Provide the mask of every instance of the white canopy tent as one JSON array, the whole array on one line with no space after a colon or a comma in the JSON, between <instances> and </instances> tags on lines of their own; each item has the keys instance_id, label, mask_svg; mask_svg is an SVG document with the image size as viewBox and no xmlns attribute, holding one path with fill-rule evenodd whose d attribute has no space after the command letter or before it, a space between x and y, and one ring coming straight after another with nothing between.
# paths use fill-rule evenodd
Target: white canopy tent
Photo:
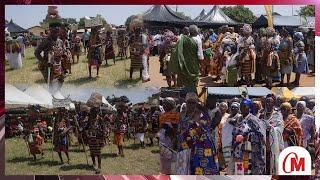
<instances>
[{"instance_id":1,"label":"white canopy tent","mask_svg":"<svg viewBox=\"0 0 320 180\"><path fill-rule=\"evenodd\" d=\"M302 97L300 96L306 96L311 98L315 98L315 88L313 87L297 87L291 90L294 95Z\"/></svg>"},{"instance_id":2,"label":"white canopy tent","mask_svg":"<svg viewBox=\"0 0 320 180\"><path fill-rule=\"evenodd\" d=\"M8 105L44 105L43 103L34 98L23 92L17 88L9 84L5 84L5 103L6 107Z\"/></svg>"}]
</instances>

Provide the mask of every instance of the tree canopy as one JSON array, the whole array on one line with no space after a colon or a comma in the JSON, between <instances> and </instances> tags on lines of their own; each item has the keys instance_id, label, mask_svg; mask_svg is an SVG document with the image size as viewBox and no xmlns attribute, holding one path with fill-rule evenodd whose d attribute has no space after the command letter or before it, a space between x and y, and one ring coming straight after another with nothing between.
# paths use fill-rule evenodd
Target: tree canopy
<instances>
[{"instance_id":1,"label":"tree canopy","mask_svg":"<svg viewBox=\"0 0 320 180\"><path fill-rule=\"evenodd\" d=\"M223 12L229 17L234 20L241 23L252 23L257 19L254 15L252 11L248 8L243 6L244 5L239 5L235 6L226 6L222 7Z\"/></svg>"},{"instance_id":2,"label":"tree canopy","mask_svg":"<svg viewBox=\"0 0 320 180\"><path fill-rule=\"evenodd\" d=\"M315 16L315 6L313 5L309 5L301 7L300 8L299 12L298 10L299 15L304 17L311 16Z\"/></svg>"}]
</instances>

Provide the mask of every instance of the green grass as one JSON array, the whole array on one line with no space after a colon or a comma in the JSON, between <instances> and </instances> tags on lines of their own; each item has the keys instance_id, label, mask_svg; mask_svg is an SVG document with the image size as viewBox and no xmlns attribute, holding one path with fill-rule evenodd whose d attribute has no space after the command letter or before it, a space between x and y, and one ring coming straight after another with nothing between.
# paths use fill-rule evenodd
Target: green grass
<instances>
[{"instance_id":1,"label":"green grass","mask_svg":"<svg viewBox=\"0 0 320 180\"><path fill-rule=\"evenodd\" d=\"M74 146L70 146L70 165L60 165L60 161L57 153L55 151L52 158L52 147L51 143L45 143L43 147L45 155L41 159L41 155L37 155L37 159L35 162L32 157L28 155L28 150L26 145L22 138L11 138L5 140L5 158L6 162L5 167L5 171L6 175L32 175L36 174L43 175L52 175L56 174L71 175L93 175L95 172L93 168L87 165L85 156L82 147ZM126 140L124 149L125 157L118 157L114 154L117 152L117 147L113 144L105 146L102 151L102 165L101 174L141 174L150 175L159 173L159 146L148 147L147 145L145 149L139 149L137 141L135 145L133 139L129 141ZM89 164L90 166L92 163L90 156L88 156ZM89 155L88 147L86 147L87 153ZM66 157L63 153L63 157L66 161Z\"/></svg>"},{"instance_id":2,"label":"green grass","mask_svg":"<svg viewBox=\"0 0 320 180\"><path fill-rule=\"evenodd\" d=\"M99 76L100 77L96 78L96 69L93 68L92 73L93 78L89 80L89 74L86 56L82 53L80 57L79 63L73 64L72 67L72 74L67 76L64 84L76 85L78 87L133 87L141 85L138 71L133 73L133 80L130 80L129 75L130 59L122 59L119 57L116 58L116 64L113 63L113 60L108 60L108 66L105 66L106 62L104 60L99 72ZM10 84L17 85L21 84L26 85L30 85L35 83L40 84L45 82L38 68L37 60L34 55L34 48L27 48L23 60L23 64L22 69L12 70L7 63L5 69L5 81Z\"/></svg>"}]
</instances>

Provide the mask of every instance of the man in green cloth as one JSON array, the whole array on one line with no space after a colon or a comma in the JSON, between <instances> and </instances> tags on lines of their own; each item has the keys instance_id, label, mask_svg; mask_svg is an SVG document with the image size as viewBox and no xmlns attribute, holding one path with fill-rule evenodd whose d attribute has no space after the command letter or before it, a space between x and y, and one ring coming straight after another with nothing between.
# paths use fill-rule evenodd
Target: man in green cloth
<instances>
[{"instance_id":1,"label":"man in green cloth","mask_svg":"<svg viewBox=\"0 0 320 180\"><path fill-rule=\"evenodd\" d=\"M191 87L196 88L198 84L199 78L199 68L200 60L203 60L202 42L200 36L198 36L198 29L196 25L189 26L190 36L182 35L175 48L173 49L171 58L169 62L169 67L170 71L177 75L177 85L180 87Z\"/></svg>"}]
</instances>

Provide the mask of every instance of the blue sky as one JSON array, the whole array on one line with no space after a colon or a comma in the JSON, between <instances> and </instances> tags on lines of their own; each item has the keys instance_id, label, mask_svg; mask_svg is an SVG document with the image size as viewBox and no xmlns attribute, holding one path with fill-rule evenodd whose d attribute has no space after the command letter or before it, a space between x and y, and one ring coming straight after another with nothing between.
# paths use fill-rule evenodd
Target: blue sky
<instances>
[{"instance_id":1,"label":"blue sky","mask_svg":"<svg viewBox=\"0 0 320 180\"><path fill-rule=\"evenodd\" d=\"M66 17L77 18L78 21L81 17L88 16L95 16L96 14L100 14L106 19L108 23L119 25L123 24L128 16L135 14L142 13L148 10L153 5L59 5L58 8L59 12L62 17ZM31 5L27 6L23 5L5 5L5 17L7 21L11 19L16 23L24 28L28 28L32 26L38 25L45 17L47 13L47 5ZM212 5L179 5L177 10L183 12L187 15L193 18L199 14L202 9L204 9L208 12L212 7ZM274 5L274 11L279 13L283 15L292 15L292 8L295 15L297 10L302 6L280 5ZM264 14L264 9L263 5L252 5L248 7L252 10L254 14ZM172 5L170 7L175 10L176 6Z\"/></svg>"}]
</instances>

